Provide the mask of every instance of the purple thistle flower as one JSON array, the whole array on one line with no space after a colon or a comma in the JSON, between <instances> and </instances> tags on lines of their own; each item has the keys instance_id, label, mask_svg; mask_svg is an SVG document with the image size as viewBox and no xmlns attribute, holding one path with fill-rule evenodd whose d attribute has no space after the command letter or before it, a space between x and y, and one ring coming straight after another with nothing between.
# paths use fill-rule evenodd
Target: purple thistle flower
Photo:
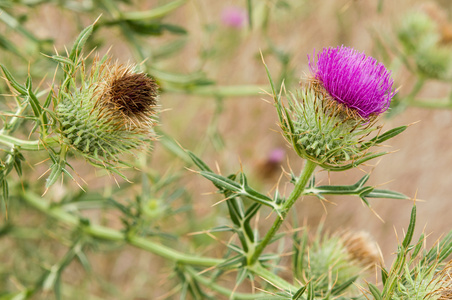
<instances>
[{"instance_id":1,"label":"purple thistle flower","mask_svg":"<svg viewBox=\"0 0 452 300\"><path fill-rule=\"evenodd\" d=\"M378 115L386 111L390 104L392 98L397 92L392 88L394 80L390 77L391 73L380 63L375 59L348 47L341 46L336 48L325 48L317 54L317 63L308 55L310 69L315 79L321 83L326 91L337 101L343 104L347 107L356 110L361 117L368 118L373 115Z\"/></svg>"}]
</instances>

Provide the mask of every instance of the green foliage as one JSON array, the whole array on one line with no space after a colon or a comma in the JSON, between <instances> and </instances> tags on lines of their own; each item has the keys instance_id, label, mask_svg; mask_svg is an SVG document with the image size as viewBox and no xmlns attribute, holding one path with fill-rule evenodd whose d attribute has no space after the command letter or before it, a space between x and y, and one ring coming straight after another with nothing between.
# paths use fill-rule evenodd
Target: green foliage
<instances>
[{"instance_id":1,"label":"green foliage","mask_svg":"<svg viewBox=\"0 0 452 300\"><path fill-rule=\"evenodd\" d=\"M389 270L380 265L382 284L369 283L362 295L353 287L364 281L364 265L353 256L343 235L319 232L311 242L306 231L289 239L285 227L297 201L303 196L314 196L324 201L329 195L358 196L368 207L375 198L410 199L402 193L367 186L368 174L353 184L316 184L314 170L343 171L355 168L388 152L369 151L405 131L405 125L382 132L372 123L346 117L340 112L318 102L311 87L289 95L287 107L277 86L292 87L295 80L294 53L284 44L278 44L273 37L270 24L303 9L303 18L310 14L309 1L244 1L242 5L249 24L239 30L219 28L207 23L200 27L203 43L199 49L185 48L198 33L181 21L179 9L186 5L200 14L199 3L185 0L157 1L160 6L139 10L134 1L34 1L22 0L0 2L0 21L7 30L0 35L0 64L5 81L1 94L8 94L1 109L0 147L4 151L0 161L0 191L5 214L0 230L2 262L0 266L0 300L52 299L155 298L154 290L169 292L161 299L275 299L296 300L439 299L450 286L448 258L452 252L452 231L427 252L423 247L424 235L414 245L416 210L414 205L406 234L397 251L397 258ZM273 59L280 69L275 81L264 62L283 135L305 163L299 175L288 172L287 195L280 191L280 183L270 192L243 168L226 176L212 169L203 157L210 141L216 151L224 149L225 142L218 128L229 98L256 96L269 85L245 83L222 86L215 82L225 80L213 72L215 54L234 55L240 36L257 33L265 42L262 54ZM180 145L180 134L163 127L147 131L137 124L155 125L154 115L143 122L144 117L119 119L116 113L129 116L114 102L115 114L101 107L111 73L120 73L120 64L108 65L108 55L99 61L96 51L102 52L112 36L118 39L139 65L128 73L155 79L160 86L162 110L190 102L196 97L213 100L214 112L207 127L204 142L189 125L186 129L196 142L193 152ZM422 78L448 79L448 48L438 46L437 29L429 19L421 17L419 24L409 19L398 33L399 42L403 44L406 65ZM67 15L80 32L69 49L53 47L53 41L35 32L29 16L49 7ZM197 183L204 179L213 184L217 196L201 198ZM126 277L133 277L132 297L117 283ZM79 173L95 177L94 184L81 186ZM413 99L423 84L422 79L408 98ZM211 38L229 39L230 44L210 42ZM186 167L196 167L194 179L190 179ZM102 182L99 178L106 170L111 177ZM187 64L189 71L179 71L181 61ZM383 1L378 1L377 11L383 12ZM33 177L37 171L46 181ZM82 157L94 166L85 167ZM122 178L115 187L116 174ZM129 104L129 96L119 99ZM93 23L84 27L86 19Z\"/></svg>"}]
</instances>

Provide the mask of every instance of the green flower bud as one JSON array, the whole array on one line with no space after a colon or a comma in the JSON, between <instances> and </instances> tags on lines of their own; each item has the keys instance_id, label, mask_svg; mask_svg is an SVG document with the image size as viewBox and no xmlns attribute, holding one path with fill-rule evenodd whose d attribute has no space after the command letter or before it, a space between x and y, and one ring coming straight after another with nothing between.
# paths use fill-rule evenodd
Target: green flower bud
<instances>
[{"instance_id":1,"label":"green flower bud","mask_svg":"<svg viewBox=\"0 0 452 300\"><path fill-rule=\"evenodd\" d=\"M437 31L437 27L434 21L426 14L422 12L418 11L405 15L401 23L397 33L399 40L402 44L405 50L409 54L416 53L419 49L426 48L433 46L439 41L440 37Z\"/></svg>"},{"instance_id":2,"label":"green flower bud","mask_svg":"<svg viewBox=\"0 0 452 300\"><path fill-rule=\"evenodd\" d=\"M118 155L130 152L134 149L138 148L153 137L153 127L155 120L158 87L154 80L145 74L134 71L132 67L121 65L117 63L112 64L110 59L105 57L101 60L96 58L93 63L90 72L86 72L83 61L79 71L81 79L78 85L74 78L67 91L59 90L58 101L55 111L59 126L58 131L62 138L63 143L95 165L104 165L113 162L119 162Z\"/></svg>"},{"instance_id":3,"label":"green flower bud","mask_svg":"<svg viewBox=\"0 0 452 300\"><path fill-rule=\"evenodd\" d=\"M438 79L447 79L451 77L452 67L452 58L450 45L444 44L445 37L443 35L441 27L437 20L435 20L426 12L420 11L407 14L402 21L398 30L398 38L406 54L412 57L419 73L426 77Z\"/></svg>"},{"instance_id":4,"label":"green flower bud","mask_svg":"<svg viewBox=\"0 0 452 300\"><path fill-rule=\"evenodd\" d=\"M363 119L353 111L331 99L331 96L327 93L318 85L313 84L304 87L295 94L292 94L289 100L289 110L292 116L290 121L293 125L293 132L285 134L290 134L296 151L301 157L311 160L324 167L341 165L360 156L361 152L360 145L363 137L376 129L372 127L374 121ZM284 126L283 130L288 130Z\"/></svg>"},{"instance_id":5,"label":"green flower bud","mask_svg":"<svg viewBox=\"0 0 452 300\"><path fill-rule=\"evenodd\" d=\"M297 278L305 284L310 281L313 282L315 291L320 294L326 295L336 287L346 284L353 278L360 275L364 269L378 262L379 257L375 245L369 238L367 234L349 232L339 235L317 234L311 243L304 250L303 263L298 266L304 268L297 273L302 274L302 278ZM354 285L350 284L349 288Z\"/></svg>"},{"instance_id":6,"label":"green flower bud","mask_svg":"<svg viewBox=\"0 0 452 300\"><path fill-rule=\"evenodd\" d=\"M452 266L451 262L441 268L435 263L429 266L428 266L421 262L414 269L410 269L408 266L404 268L404 272L401 277L397 282L397 287L391 299L398 300L442 300L451 299L452 291L451 270Z\"/></svg>"}]
</instances>

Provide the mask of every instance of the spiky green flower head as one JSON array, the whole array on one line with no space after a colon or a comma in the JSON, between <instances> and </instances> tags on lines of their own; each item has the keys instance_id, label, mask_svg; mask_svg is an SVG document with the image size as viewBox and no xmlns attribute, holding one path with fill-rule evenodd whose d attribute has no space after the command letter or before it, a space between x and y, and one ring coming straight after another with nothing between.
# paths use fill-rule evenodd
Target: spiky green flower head
<instances>
[{"instance_id":1,"label":"spiky green flower head","mask_svg":"<svg viewBox=\"0 0 452 300\"><path fill-rule=\"evenodd\" d=\"M412 60L418 72L425 77L437 79L450 79L452 76L452 48L446 36L443 36L444 30L440 27L444 25L442 21L433 19L429 13L421 10L409 13L404 16L397 30L397 35L403 50L407 56Z\"/></svg>"},{"instance_id":2,"label":"spiky green flower head","mask_svg":"<svg viewBox=\"0 0 452 300\"><path fill-rule=\"evenodd\" d=\"M397 282L397 288L395 289L391 299L398 300L448 300L452 299L452 285L451 274L452 265L450 262L444 266L441 266L436 263L428 266L425 261L421 261L412 269L407 265L401 278Z\"/></svg>"},{"instance_id":3,"label":"spiky green flower head","mask_svg":"<svg viewBox=\"0 0 452 300\"><path fill-rule=\"evenodd\" d=\"M319 296L324 296L330 293L334 294L336 293L341 294L346 290L351 289L363 271L378 262L379 258L376 249L375 243L370 239L368 235L361 232L355 233L349 232L342 234L331 235L318 232L310 244L306 239L302 242L301 250L299 260L300 264L296 265L298 279L304 283L312 282L314 289Z\"/></svg>"},{"instance_id":4,"label":"spiky green flower head","mask_svg":"<svg viewBox=\"0 0 452 300\"><path fill-rule=\"evenodd\" d=\"M106 56L101 60L95 58L90 71L86 70L84 62L82 62L79 70L80 82L72 81L67 91L60 89L58 96L58 104L56 108L56 117L59 122L58 131L62 138L63 143L95 165L106 166L120 161L118 156L124 153L129 153L133 150L139 148L147 141L153 138L153 127L156 122L155 118L158 93L158 87L155 81L144 73L136 72L133 67L111 62L111 59Z\"/></svg>"},{"instance_id":5,"label":"spiky green flower head","mask_svg":"<svg viewBox=\"0 0 452 300\"><path fill-rule=\"evenodd\" d=\"M386 111L395 92L392 87L393 81L390 76L390 72L373 58L350 48L342 46L335 48L326 48L317 54L317 61L310 59L311 76L302 85L300 90L289 99L289 110L291 117L286 110L279 107L279 112L284 111L285 115L282 126L286 136L292 143L297 153L302 157L310 160L327 169L331 169L361 158L368 148L365 139L369 133L379 128L374 126L378 116Z\"/></svg>"}]
</instances>

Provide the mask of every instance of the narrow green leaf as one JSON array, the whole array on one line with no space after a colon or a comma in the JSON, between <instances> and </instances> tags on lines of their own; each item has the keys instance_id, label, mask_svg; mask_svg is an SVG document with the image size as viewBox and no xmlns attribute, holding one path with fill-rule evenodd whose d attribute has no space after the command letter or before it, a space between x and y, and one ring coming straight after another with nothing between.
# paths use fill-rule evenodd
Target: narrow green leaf
<instances>
[{"instance_id":1,"label":"narrow green leaf","mask_svg":"<svg viewBox=\"0 0 452 300\"><path fill-rule=\"evenodd\" d=\"M375 137L368 142L362 144L361 149L366 149L376 144L379 144L396 136L404 131L409 127L405 125L406 126L403 126L397 127L387 131L384 133Z\"/></svg>"},{"instance_id":2,"label":"narrow green leaf","mask_svg":"<svg viewBox=\"0 0 452 300\"><path fill-rule=\"evenodd\" d=\"M229 226L217 226L219 227L215 227L209 230L209 232L220 232L235 231L235 229Z\"/></svg>"},{"instance_id":3,"label":"narrow green leaf","mask_svg":"<svg viewBox=\"0 0 452 300\"><path fill-rule=\"evenodd\" d=\"M340 285L336 286L333 287L332 291L331 291L333 295L337 295L342 293L343 292L351 285L356 281L359 276L357 275L352 277Z\"/></svg>"},{"instance_id":4,"label":"narrow green leaf","mask_svg":"<svg viewBox=\"0 0 452 300\"><path fill-rule=\"evenodd\" d=\"M3 200L6 201L8 200L9 196L9 192L8 183L6 179L2 179L4 180L1 180L2 188L2 192Z\"/></svg>"},{"instance_id":5,"label":"narrow green leaf","mask_svg":"<svg viewBox=\"0 0 452 300\"><path fill-rule=\"evenodd\" d=\"M14 155L14 167L16 171L19 176L22 176L22 166L20 157L18 155Z\"/></svg>"},{"instance_id":6,"label":"narrow green leaf","mask_svg":"<svg viewBox=\"0 0 452 300\"><path fill-rule=\"evenodd\" d=\"M385 287L386 283L386 282L388 278L388 273L386 269L382 266L381 267L381 274L382 282Z\"/></svg>"},{"instance_id":7,"label":"narrow green leaf","mask_svg":"<svg viewBox=\"0 0 452 300\"><path fill-rule=\"evenodd\" d=\"M271 86L272 94L276 102L277 101L279 105L280 103L279 98L277 93L276 92L275 86L269 70L262 56L262 60L267 74L267 77L269 81ZM247 0L249 1L251 0Z\"/></svg>"},{"instance_id":8,"label":"narrow green leaf","mask_svg":"<svg viewBox=\"0 0 452 300\"><path fill-rule=\"evenodd\" d=\"M369 289L373 296L375 300L382 300L382 296L380 290L374 285L370 283L368 283L368 285Z\"/></svg>"},{"instance_id":9,"label":"narrow green leaf","mask_svg":"<svg viewBox=\"0 0 452 300\"><path fill-rule=\"evenodd\" d=\"M412 255L413 258L416 257L422 248L425 236L424 233L422 233L415 248L414 249Z\"/></svg>"},{"instance_id":10,"label":"narrow green leaf","mask_svg":"<svg viewBox=\"0 0 452 300\"><path fill-rule=\"evenodd\" d=\"M200 174L204 177L209 180L215 185L220 187L223 189L236 193L240 193L242 190L241 186L236 182L217 174L211 172L205 171L201 171Z\"/></svg>"},{"instance_id":11,"label":"narrow green leaf","mask_svg":"<svg viewBox=\"0 0 452 300\"><path fill-rule=\"evenodd\" d=\"M48 188L54 184L58 179L62 173L62 169L60 168L59 164L53 164L51 167L51 172L49 176L46 180L46 188Z\"/></svg>"},{"instance_id":12,"label":"narrow green leaf","mask_svg":"<svg viewBox=\"0 0 452 300\"><path fill-rule=\"evenodd\" d=\"M439 248L441 252L444 249L448 249L452 248L452 231L451 231L442 239L437 247L433 247L431 248L426 256L426 257L430 263L438 257L438 250Z\"/></svg>"},{"instance_id":13,"label":"narrow green leaf","mask_svg":"<svg viewBox=\"0 0 452 300\"><path fill-rule=\"evenodd\" d=\"M313 285L312 281L308 281L310 282L307 285L308 289L307 300L314 300L315 298L314 283Z\"/></svg>"},{"instance_id":14,"label":"narrow green leaf","mask_svg":"<svg viewBox=\"0 0 452 300\"><path fill-rule=\"evenodd\" d=\"M193 153L191 151L187 150L186 152L189 156L195 165L203 171L207 171L213 173L213 171L209 168L207 164L206 164L199 158Z\"/></svg>"},{"instance_id":15,"label":"narrow green leaf","mask_svg":"<svg viewBox=\"0 0 452 300\"><path fill-rule=\"evenodd\" d=\"M70 59L69 58L57 55L52 55L54 56L50 56L51 59L55 61L64 65L67 65L74 66L74 62Z\"/></svg>"},{"instance_id":16,"label":"narrow green leaf","mask_svg":"<svg viewBox=\"0 0 452 300\"><path fill-rule=\"evenodd\" d=\"M32 90L32 80L30 76L27 78L26 85L29 102L32 108L34 115L39 119L41 116L42 112L42 108L36 96Z\"/></svg>"},{"instance_id":17,"label":"narrow green leaf","mask_svg":"<svg viewBox=\"0 0 452 300\"><path fill-rule=\"evenodd\" d=\"M44 104L43 107L46 113L49 113L49 110L46 109L50 106L51 103L52 98L53 99L52 93L53 89L54 86L52 85ZM51 117L56 115L52 110L51 112Z\"/></svg>"},{"instance_id":18,"label":"narrow green leaf","mask_svg":"<svg viewBox=\"0 0 452 300\"><path fill-rule=\"evenodd\" d=\"M232 268L242 266L246 261L246 257L242 255L238 255L236 256L231 258L218 265L217 266L218 269Z\"/></svg>"},{"instance_id":19,"label":"narrow green leaf","mask_svg":"<svg viewBox=\"0 0 452 300\"><path fill-rule=\"evenodd\" d=\"M236 286L239 286L246 278L248 274L248 270L246 268L243 268L239 269L237 274L236 281Z\"/></svg>"},{"instance_id":20,"label":"narrow green leaf","mask_svg":"<svg viewBox=\"0 0 452 300\"><path fill-rule=\"evenodd\" d=\"M307 288L307 285L306 285L302 287L292 296L292 300L296 300L301 299L299 298L303 295Z\"/></svg>"},{"instance_id":21,"label":"narrow green leaf","mask_svg":"<svg viewBox=\"0 0 452 300\"><path fill-rule=\"evenodd\" d=\"M380 152L378 153L370 154L348 164L341 166L333 166L325 164L320 164L320 166L327 170L336 172L348 170L356 167L368 161L379 157L387 154L387 152Z\"/></svg>"},{"instance_id":22,"label":"narrow green leaf","mask_svg":"<svg viewBox=\"0 0 452 300\"><path fill-rule=\"evenodd\" d=\"M6 69L6 67L1 64L0 65L1 67L5 76L13 88L22 95L28 95L27 90L24 86L19 84L14 78L10 72Z\"/></svg>"},{"instance_id":23,"label":"narrow green leaf","mask_svg":"<svg viewBox=\"0 0 452 300\"><path fill-rule=\"evenodd\" d=\"M68 58L75 63L76 63L85 44L87 40L93 32L94 24L91 24L83 30L82 31L77 38L72 48Z\"/></svg>"},{"instance_id":24,"label":"narrow green leaf","mask_svg":"<svg viewBox=\"0 0 452 300\"><path fill-rule=\"evenodd\" d=\"M396 192L388 190L372 189L374 190L367 194L366 193L366 197L371 198L378 198L397 199L410 199L409 197L401 193Z\"/></svg>"},{"instance_id":25,"label":"narrow green leaf","mask_svg":"<svg viewBox=\"0 0 452 300\"><path fill-rule=\"evenodd\" d=\"M249 222L254 215L258 212L261 206L259 203L255 203L249 207L245 213L245 222Z\"/></svg>"},{"instance_id":26,"label":"narrow green leaf","mask_svg":"<svg viewBox=\"0 0 452 300\"><path fill-rule=\"evenodd\" d=\"M230 201L234 199L229 199L226 201L228 208L230 217L232 222L238 227L242 226L241 225L241 217L237 209L232 201Z\"/></svg>"},{"instance_id":27,"label":"narrow green leaf","mask_svg":"<svg viewBox=\"0 0 452 300\"><path fill-rule=\"evenodd\" d=\"M402 243L403 248L407 248L409 245L412 239L414 233L416 218L416 205L414 205L412 209L410 220L410 223L405 237Z\"/></svg>"},{"instance_id":28,"label":"narrow green leaf","mask_svg":"<svg viewBox=\"0 0 452 300\"><path fill-rule=\"evenodd\" d=\"M364 175L357 183L356 182L354 186L356 186L358 188L362 187L368 180L370 176L370 174L368 174Z\"/></svg>"},{"instance_id":29,"label":"narrow green leaf","mask_svg":"<svg viewBox=\"0 0 452 300\"><path fill-rule=\"evenodd\" d=\"M450 243L441 247L441 251L438 258L438 262L440 263L446 259L452 252L452 242Z\"/></svg>"}]
</instances>

